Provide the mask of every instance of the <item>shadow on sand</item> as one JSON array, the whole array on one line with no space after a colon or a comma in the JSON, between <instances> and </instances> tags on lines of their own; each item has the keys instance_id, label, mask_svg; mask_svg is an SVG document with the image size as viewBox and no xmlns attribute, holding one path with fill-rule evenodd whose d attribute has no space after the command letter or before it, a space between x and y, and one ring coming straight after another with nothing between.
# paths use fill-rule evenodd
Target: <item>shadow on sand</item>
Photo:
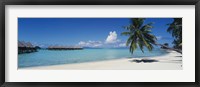
<instances>
[{"instance_id":1,"label":"shadow on sand","mask_svg":"<svg viewBox=\"0 0 200 87\"><path fill-rule=\"evenodd\" d=\"M158 62L158 60L152 59L142 59L140 60L131 60L131 62L142 63L140 62L149 63Z\"/></svg>"},{"instance_id":2,"label":"shadow on sand","mask_svg":"<svg viewBox=\"0 0 200 87\"><path fill-rule=\"evenodd\" d=\"M174 56L177 57L183 57L181 56Z\"/></svg>"}]
</instances>

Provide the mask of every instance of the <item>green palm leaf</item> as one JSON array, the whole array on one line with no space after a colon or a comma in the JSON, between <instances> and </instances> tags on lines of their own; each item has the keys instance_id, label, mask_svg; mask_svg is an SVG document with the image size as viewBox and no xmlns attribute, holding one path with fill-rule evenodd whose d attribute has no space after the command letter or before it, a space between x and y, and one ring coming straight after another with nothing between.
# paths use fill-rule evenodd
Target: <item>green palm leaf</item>
<instances>
[{"instance_id":1,"label":"green palm leaf","mask_svg":"<svg viewBox=\"0 0 200 87\"><path fill-rule=\"evenodd\" d=\"M174 18L174 21L170 24L166 24L170 27L168 27L167 32L171 33L172 35L173 38L174 36L174 42L173 40L174 48L182 49L182 45L180 45L182 42L182 18Z\"/></svg>"},{"instance_id":2,"label":"green palm leaf","mask_svg":"<svg viewBox=\"0 0 200 87\"><path fill-rule=\"evenodd\" d=\"M149 51L152 51L153 47L153 43L154 45L156 41L157 40L155 36L151 34L151 28L153 28L152 25L154 23L149 23L144 25L144 23L145 19L143 18L132 18L131 21L131 25L124 27L126 30L126 31L121 33L121 35L129 36L128 40L127 38L126 46L130 46L129 49L132 54L133 54L133 53L138 47L138 45L140 49L144 54L144 50L143 50L145 46Z\"/></svg>"}]
</instances>

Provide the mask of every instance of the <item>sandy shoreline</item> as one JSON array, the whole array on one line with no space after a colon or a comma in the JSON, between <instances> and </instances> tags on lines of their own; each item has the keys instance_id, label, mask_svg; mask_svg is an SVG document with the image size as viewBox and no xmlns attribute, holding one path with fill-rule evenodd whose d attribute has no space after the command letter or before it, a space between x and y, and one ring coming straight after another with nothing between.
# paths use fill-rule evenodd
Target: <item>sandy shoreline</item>
<instances>
[{"instance_id":1,"label":"sandy shoreline","mask_svg":"<svg viewBox=\"0 0 200 87\"><path fill-rule=\"evenodd\" d=\"M169 53L165 55L161 56L152 57L148 58L128 58L112 60L101 61L93 62L80 63L72 64L55 65L49 66L44 66L34 67L22 68L19 70L182 70L182 56L181 54L174 51L169 51ZM141 60L145 60L143 61L141 63Z\"/></svg>"}]
</instances>

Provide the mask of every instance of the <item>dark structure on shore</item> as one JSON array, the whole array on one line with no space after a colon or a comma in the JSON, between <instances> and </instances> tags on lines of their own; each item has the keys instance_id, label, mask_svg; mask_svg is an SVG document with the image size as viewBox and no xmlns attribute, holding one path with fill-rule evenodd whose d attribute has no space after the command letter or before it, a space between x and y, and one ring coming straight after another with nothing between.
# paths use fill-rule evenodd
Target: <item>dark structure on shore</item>
<instances>
[{"instance_id":1,"label":"dark structure on shore","mask_svg":"<svg viewBox=\"0 0 200 87\"><path fill-rule=\"evenodd\" d=\"M18 54L27 53L37 52L37 48L33 46L30 42L27 42L27 43L23 41L18 41Z\"/></svg>"},{"instance_id":2,"label":"dark structure on shore","mask_svg":"<svg viewBox=\"0 0 200 87\"><path fill-rule=\"evenodd\" d=\"M168 47L168 43L162 44L158 44L156 43L155 45L161 46L162 49L172 50L182 54L182 49L180 49L172 48Z\"/></svg>"},{"instance_id":3,"label":"dark structure on shore","mask_svg":"<svg viewBox=\"0 0 200 87\"><path fill-rule=\"evenodd\" d=\"M169 45L168 43L164 43L163 46L160 47L163 49L168 49Z\"/></svg>"},{"instance_id":4,"label":"dark structure on shore","mask_svg":"<svg viewBox=\"0 0 200 87\"><path fill-rule=\"evenodd\" d=\"M83 50L83 48L78 46L50 46L46 49L51 50Z\"/></svg>"}]
</instances>

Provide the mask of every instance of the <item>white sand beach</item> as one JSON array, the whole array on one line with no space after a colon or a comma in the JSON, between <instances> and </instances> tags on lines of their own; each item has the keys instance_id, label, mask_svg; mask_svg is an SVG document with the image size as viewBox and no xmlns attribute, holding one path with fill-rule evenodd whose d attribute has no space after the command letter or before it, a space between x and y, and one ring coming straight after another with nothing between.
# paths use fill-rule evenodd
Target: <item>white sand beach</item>
<instances>
[{"instance_id":1,"label":"white sand beach","mask_svg":"<svg viewBox=\"0 0 200 87\"><path fill-rule=\"evenodd\" d=\"M67 64L60 65L44 66L36 67L22 68L19 70L66 70L64 69L69 70L182 70L182 54L178 53L174 51L168 51L169 53L165 55L161 56L141 58L126 58L122 59L108 60L104 61L90 62L83 63ZM143 60L145 61L140 61Z\"/></svg>"}]
</instances>

